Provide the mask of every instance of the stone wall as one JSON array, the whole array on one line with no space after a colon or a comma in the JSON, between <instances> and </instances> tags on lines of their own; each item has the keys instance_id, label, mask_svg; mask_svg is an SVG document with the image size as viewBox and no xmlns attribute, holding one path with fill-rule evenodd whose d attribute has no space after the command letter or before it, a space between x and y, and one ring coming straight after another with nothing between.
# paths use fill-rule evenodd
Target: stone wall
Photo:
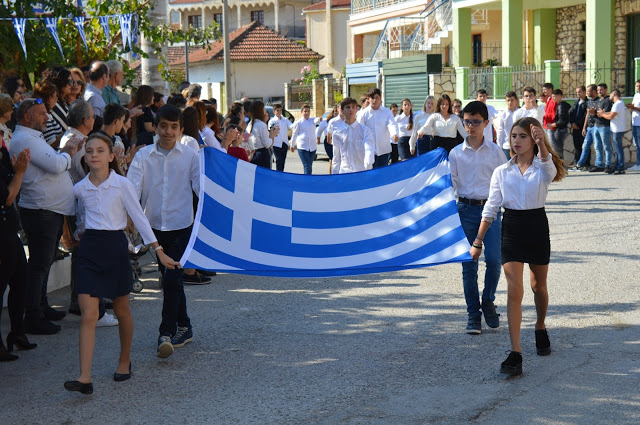
<instances>
[{"instance_id":1,"label":"stone wall","mask_svg":"<svg viewBox=\"0 0 640 425\"><path fill-rule=\"evenodd\" d=\"M632 139L631 130L625 134L623 141L623 146L625 158L625 165L628 166L635 164L637 156L637 153ZM565 139L564 148L564 155L565 163L568 165L574 164L576 160L575 158L575 149L573 143L573 139L570 132L570 135ZM595 157L595 149L592 144L591 152L591 165L594 165ZM614 154L612 157L612 162L615 163L615 151L612 144L612 150ZM612 143L612 138L610 142Z\"/></svg>"},{"instance_id":2,"label":"stone wall","mask_svg":"<svg viewBox=\"0 0 640 425\"><path fill-rule=\"evenodd\" d=\"M556 56L561 62L562 67L568 67L577 63L583 62L583 55L585 51L585 33L582 29L582 25L586 20L586 12L585 5L577 5L577 6L558 8L556 15Z\"/></svg>"},{"instance_id":3,"label":"stone wall","mask_svg":"<svg viewBox=\"0 0 640 425\"><path fill-rule=\"evenodd\" d=\"M455 98L456 88L456 80L455 69L450 67L443 67L441 74L429 74L429 95L434 96L437 98L444 94L448 94L452 99Z\"/></svg>"}]
</instances>

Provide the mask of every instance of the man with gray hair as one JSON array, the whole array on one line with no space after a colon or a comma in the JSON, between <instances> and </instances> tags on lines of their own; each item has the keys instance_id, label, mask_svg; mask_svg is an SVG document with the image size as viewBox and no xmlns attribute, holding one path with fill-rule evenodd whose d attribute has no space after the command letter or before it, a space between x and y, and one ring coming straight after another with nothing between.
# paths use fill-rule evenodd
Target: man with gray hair
<instances>
[{"instance_id":1,"label":"man with gray hair","mask_svg":"<svg viewBox=\"0 0 640 425\"><path fill-rule=\"evenodd\" d=\"M60 326L53 324L50 320L61 320L65 314L52 309L48 304L46 296L46 289L49 272L54 259L58 241L62 233L64 215L72 215L75 211L73 184L68 172L72 158L76 153L82 140L70 140L57 152L47 144L42 135L48 116L46 108L41 99L30 98L22 101L16 113L17 123L10 147L10 156L17 155L26 148L31 151L31 162L24 175L20 199L18 203L21 221L28 240L29 254L27 269L27 296L25 314L25 332L32 334L53 334L59 332Z\"/></svg>"},{"instance_id":2,"label":"man with gray hair","mask_svg":"<svg viewBox=\"0 0 640 425\"><path fill-rule=\"evenodd\" d=\"M91 66L89 74L90 82L87 84L84 95L84 99L93 107L93 111L96 116L102 117L102 112L106 104L106 103L102 95L102 91L108 84L110 77L109 69L105 63L101 61L96 61Z\"/></svg>"},{"instance_id":3,"label":"man with gray hair","mask_svg":"<svg viewBox=\"0 0 640 425\"><path fill-rule=\"evenodd\" d=\"M116 88L120 86L124 77L123 66L121 62L117 60L110 60L105 63L109 69L110 77L106 86L102 90L102 95L104 100L106 104L113 103L121 105L117 90Z\"/></svg>"},{"instance_id":4,"label":"man with gray hair","mask_svg":"<svg viewBox=\"0 0 640 425\"><path fill-rule=\"evenodd\" d=\"M92 106L86 100L78 99L71 104L67 117L68 125L68 129L63 135L60 142L60 147L63 148L70 140L75 139L85 142L88 135L94 129L95 117ZM69 173L74 184L78 183L86 174L83 169L81 164L81 160L85 153L83 146L72 159Z\"/></svg>"}]
</instances>

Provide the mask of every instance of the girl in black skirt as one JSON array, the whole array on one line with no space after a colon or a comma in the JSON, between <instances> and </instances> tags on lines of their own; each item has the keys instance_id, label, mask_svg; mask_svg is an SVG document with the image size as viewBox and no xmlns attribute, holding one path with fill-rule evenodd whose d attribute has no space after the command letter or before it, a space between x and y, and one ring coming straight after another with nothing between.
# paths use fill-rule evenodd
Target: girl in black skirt
<instances>
[{"instance_id":1,"label":"girl in black skirt","mask_svg":"<svg viewBox=\"0 0 640 425\"><path fill-rule=\"evenodd\" d=\"M115 313L118 319L121 349L118 368L114 374L114 381L124 381L131 377L130 353L133 333L133 322L129 304L129 294L132 288L133 276L128 254L128 243L123 230L127 224L127 215L129 215L146 243L152 246L162 264L171 269L179 267L179 263L165 255L154 234L140 205L135 189L129 180L120 175L113 151L111 139L101 134L93 134L87 139L84 158L90 173L74 186L74 194L78 200L78 220L86 230L80 239L77 279L77 292L82 316L79 341L80 375L77 380L65 382L64 387L70 391L78 391L84 394L92 394L91 368L95 337L95 330L99 312L99 299L103 297L113 299Z\"/></svg>"},{"instance_id":2,"label":"girl in black skirt","mask_svg":"<svg viewBox=\"0 0 640 425\"><path fill-rule=\"evenodd\" d=\"M537 355L550 355L550 344L545 325L545 319L548 306L547 278L550 253L549 227L544 207L550 182L562 180L567 174L562 161L552 149L539 122L534 118L527 117L519 120L514 123L510 132L511 160L502 166L496 168L492 176L489 197L483 209L482 220L477 237L469 252L476 261L481 254L483 238L492 221L497 215L501 207L505 208L502 224L502 262L507 282L507 306L509 329L512 350L507 359L501 364L501 372L516 376L522 373L522 352L520 344L520 331L522 318L523 280L524 263L528 263L530 270L530 282L534 295L537 317L535 328Z\"/></svg>"}]
</instances>

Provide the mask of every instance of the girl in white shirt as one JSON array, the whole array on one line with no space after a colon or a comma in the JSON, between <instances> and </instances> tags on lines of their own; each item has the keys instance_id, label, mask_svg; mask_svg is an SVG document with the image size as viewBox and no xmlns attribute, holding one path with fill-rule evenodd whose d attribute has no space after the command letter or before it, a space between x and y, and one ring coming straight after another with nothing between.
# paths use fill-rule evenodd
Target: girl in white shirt
<instances>
[{"instance_id":1,"label":"girl in white shirt","mask_svg":"<svg viewBox=\"0 0 640 425\"><path fill-rule=\"evenodd\" d=\"M265 168L271 169L272 158L270 149L273 144L273 138L279 133L279 127L275 127L271 130L268 130L266 122L268 115L262 101L254 101L251 106L250 111L251 119L247 127L247 131L250 135L250 139L253 145L255 152L251 160L252 163Z\"/></svg>"},{"instance_id":2,"label":"girl in white shirt","mask_svg":"<svg viewBox=\"0 0 640 425\"><path fill-rule=\"evenodd\" d=\"M435 110L436 101L434 96L428 96L425 101L422 111L414 115L414 125L412 134L409 143L410 145L411 155L421 155L426 153L431 150L431 143L432 137L429 135L425 135L421 137L418 136L418 130L425 124L427 120Z\"/></svg>"},{"instance_id":3,"label":"girl in white shirt","mask_svg":"<svg viewBox=\"0 0 640 425\"><path fill-rule=\"evenodd\" d=\"M78 215L86 228L80 242L78 261L77 284L78 299L82 314L79 349L80 375L76 380L63 383L66 390L92 394L91 368L95 338L95 330L99 314L99 298L104 297L113 299L115 313L118 319L121 348L118 366L113 379L118 382L129 379L131 375L130 353L133 333L133 322L129 304L129 294L132 288L133 276L128 254L128 243L123 230L127 225L127 215L129 215L146 243L152 246L160 262L166 267L172 269L181 265L163 253L141 207L133 185L128 179L120 175L110 139L102 134L93 134L86 143L85 161L89 169L89 174L74 186L74 195L85 208L78 210Z\"/></svg>"},{"instance_id":4,"label":"girl in white shirt","mask_svg":"<svg viewBox=\"0 0 640 425\"><path fill-rule=\"evenodd\" d=\"M461 120L457 115L453 114L452 107L452 102L450 98L447 94L443 94L438 100L436 108L436 112L429 117L426 122L418 131L419 138L425 134L433 136L431 146L431 150L442 146L448 153L458 144L457 132L465 139L468 135L462 124Z\"/></svg>"},{"instance_id":5,"label":"girl in white shirt","mask_svg":"<svg viewBox=\"0 0 640 425\"><path fill-rule=\"evenodd\" d=\"M409 142L414 131L415 123L415 115L412 111L412 104L409 98L402 99L401 108L402 113L395 118L398 125L399 132L398 137L398 152L400 161L408 160L412 156Z\"/></svg>"},{"instance_id":6,"label":"girl in white shirt","mask_svg":"<svg viewBox=\"0 0 640 425\"><path fill-rule=\"evenodd\" d=\"M535 331L537 355L546 355L550 354L550 344L545 325L545 319L548 306L547 278L550 253L549 227L544 207L550 182L563 180L567 173L562 161L553 150L538 120L529 116L515 122L510 132L512 160L495 169L492 176L489 197L483 209L482 219L477 236L470 250L472 257L477 260L481 254L483 238L492 221L497 215L501 207L505 208L502 223L502 262L507 282L507 306L509 329L512 350L507 359L501 364L501 372L516 376L522 373L522 352L520 344L520 330L522 318L523 278L524 263L528 263L531 273L531 286L534 294L537 316Z\"/></svg>"}]
</instances>

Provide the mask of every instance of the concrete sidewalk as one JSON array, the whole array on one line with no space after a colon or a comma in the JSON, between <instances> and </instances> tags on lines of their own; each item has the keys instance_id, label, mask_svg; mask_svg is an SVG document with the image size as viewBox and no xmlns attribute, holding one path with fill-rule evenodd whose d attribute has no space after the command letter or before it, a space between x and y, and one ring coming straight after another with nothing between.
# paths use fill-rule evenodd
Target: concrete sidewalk
<instances>
[{"instance_id":1,"label":"concrete sidewalk","mask_svg":"<svg viewBox=\"0 0 640 425\"><path fill-rule=\"evenodd\" d=\"M77 355L79 318L71 315L60 322L63 331L55 336L31 336L38 348L21 353L18 362L0 363L0 422L8 424L152 423L257 424L640 424L640 326L639 261L640 173L617 176L574 172L565 181L552 185L547 205L552 237L552 257L549 276L550 303L548 325L553 351L549 357L536 357L533 327L535 319L532 293L525 290L523 332L523 376L508 379L498 371L510 348L506 320L506 284L502 276L496 301L502 327L475 336L465 335L466 316L459 264L375 275L325 279L279 279L221 274L210 285L187 287L188 304L194 328L195 340L164 361L155 357L162 299L153 265L145 266L145 291L133 295L132 307L135 321L132 380L121 383L113 382L119 348L117 328L98 328L93 370L94 393L91 397L64 391L62 383L78 375ZM61 308L68 304L68 288L53 292L50 299ZM2 319L3 336L9 331L6 309ZM327 162L318 160L313 167L325 168Z\"/></svg>"}]
</instances>

